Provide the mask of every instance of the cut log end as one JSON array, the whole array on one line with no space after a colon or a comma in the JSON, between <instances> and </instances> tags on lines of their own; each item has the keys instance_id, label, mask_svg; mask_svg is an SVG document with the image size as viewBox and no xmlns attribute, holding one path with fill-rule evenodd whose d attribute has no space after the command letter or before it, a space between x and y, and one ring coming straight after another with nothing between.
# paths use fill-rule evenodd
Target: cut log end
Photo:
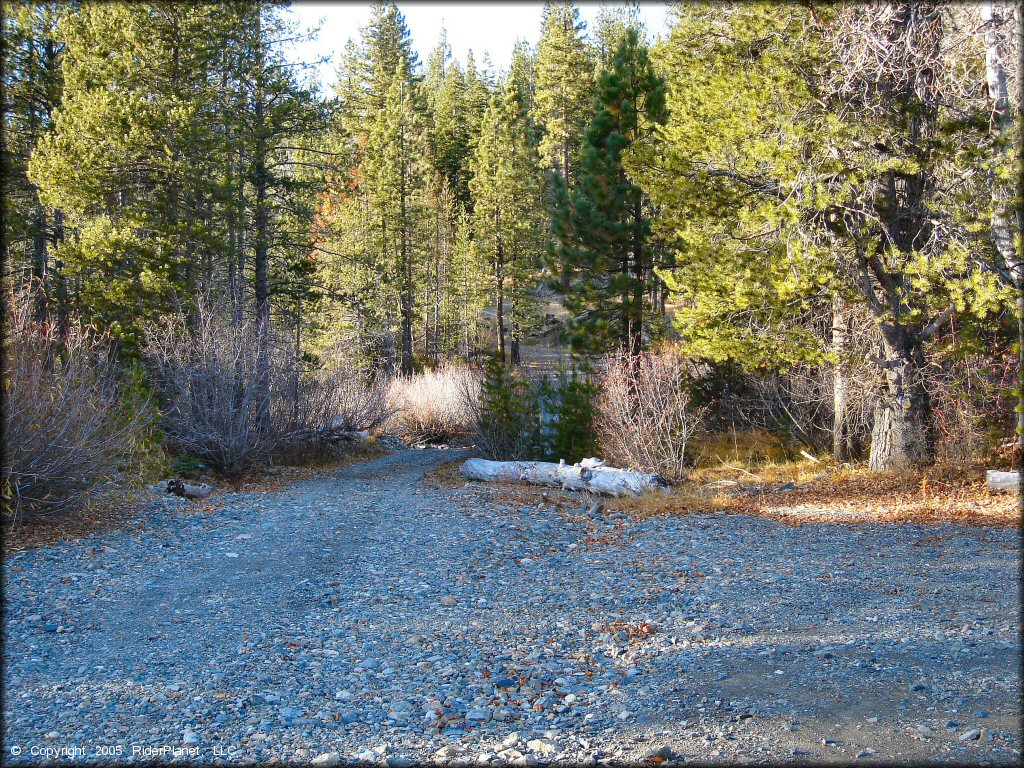
<instances>
[{"instance_id":1,"label":"cut log end","mask_svg":"<svg viewBox=\"0 0 1024 768\"><path fill-rule=\"evenodd\" d=\"M1008 472L992 470L988 470L986 476L986 484L989 490L997 491L1020 492L1024 487L1022 486L1021 477L1018 472Z\"/></svg>"}]
</instances>

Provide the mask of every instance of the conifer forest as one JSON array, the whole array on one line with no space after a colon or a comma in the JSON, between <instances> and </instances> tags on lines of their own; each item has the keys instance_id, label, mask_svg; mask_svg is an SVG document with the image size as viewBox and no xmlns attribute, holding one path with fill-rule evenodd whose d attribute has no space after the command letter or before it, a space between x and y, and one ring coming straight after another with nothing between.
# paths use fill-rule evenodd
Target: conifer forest
<instances>
[{"instance_id":1,"label":"conifer forest","mask_svg":"<svg viewBox=\"0 0 1024 768\"><path fill-rule=\"evenodd\" d=\"M7 765L611 766L1020 764L1022 483L1024 460L1024 9L1010 0L917 1L537 0L516 3L113 0L3 0L2 14L2 338L0 496L1 759Z\"/></svg>"}]
</instances>

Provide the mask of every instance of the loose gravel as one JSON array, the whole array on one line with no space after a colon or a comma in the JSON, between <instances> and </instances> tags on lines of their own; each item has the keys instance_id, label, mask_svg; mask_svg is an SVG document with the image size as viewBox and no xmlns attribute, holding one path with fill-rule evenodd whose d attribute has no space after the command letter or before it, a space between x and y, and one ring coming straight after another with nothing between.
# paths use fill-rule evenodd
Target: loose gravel
<instances>
[{"instance_id":1,"label":"loose gravel","mask_svg":"<svg viewBox=\"0 0 1024 768\"><path fill-rule=\"evenodd\" d=\"M590 501L514 503L505 489L476 485L447 489L423 481L424 474L457 452L403 451L269 493L227 494L211 512L169 499L151 502L128 529L23 552L4 561L3 757L13 763L134 761L372 763L397 767L417 763L483 764L725 762L1018 762L1020 758L1020 531L943 525L823 524L794 526L746 515L695 515L642 520L590 509Z\"/></svg>"}]
</instances>

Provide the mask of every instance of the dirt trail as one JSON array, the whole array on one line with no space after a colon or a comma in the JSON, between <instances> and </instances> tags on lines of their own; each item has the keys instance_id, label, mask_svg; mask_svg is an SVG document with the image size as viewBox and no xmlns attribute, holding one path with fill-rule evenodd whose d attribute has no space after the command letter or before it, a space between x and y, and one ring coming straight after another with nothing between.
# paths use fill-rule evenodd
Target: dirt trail
<instances>
[{"instance_id":1,"label":"dirt trail","mask_svg":"<svg viewBox=\"0 0 1024 768\"><path fill-rule=\"evenodd\" d=\"M228 494L211 511L150 514L144 526L24 552L5 561L4 757L36 763L41 750L77 744L89 761L118 746L123 758L154 756L145 749L190 749L189 761L307 760L324 753L362 762L467 758L485 763L637 760L658 755L704 761L945 761L1013 763L1020 757L1019 534L1013 530L910 525L788 525L744 515L699 515L645 520L589 513L583 498L557 509L549 501L513 502L505 490L481 486L440 488L423 477L456 451L404 451L267 493Z\"/></svg>"}]
</instances>

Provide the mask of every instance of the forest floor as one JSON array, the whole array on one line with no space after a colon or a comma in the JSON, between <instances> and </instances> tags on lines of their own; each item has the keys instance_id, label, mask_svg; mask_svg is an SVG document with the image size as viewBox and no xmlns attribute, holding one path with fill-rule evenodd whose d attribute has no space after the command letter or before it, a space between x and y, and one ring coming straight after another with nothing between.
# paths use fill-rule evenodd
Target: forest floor
<instances>
[{"instance_id":1,"label":"forest floor","mask_svg":"<svg viewBox=\"0 0 1024 768\"><path fill-rule=\"evenodd\" d=\"M120 525L10 553L4 559L3 755L8 762L34 763L62 748L84 762L178 757L185 762L373 762L394 767L418 762L528 765L549 762L941 762L1017 764L1021 757L1020 530L1016 525L963 525L956 522L809 522L798 525L745 511L650 514L591 510L591 499L567 493L459 483L442 466L464 455L454 451L406 450L265 488L218 493L200 505L165 497L140 504Z\"/></svg>"}]
</instances>

